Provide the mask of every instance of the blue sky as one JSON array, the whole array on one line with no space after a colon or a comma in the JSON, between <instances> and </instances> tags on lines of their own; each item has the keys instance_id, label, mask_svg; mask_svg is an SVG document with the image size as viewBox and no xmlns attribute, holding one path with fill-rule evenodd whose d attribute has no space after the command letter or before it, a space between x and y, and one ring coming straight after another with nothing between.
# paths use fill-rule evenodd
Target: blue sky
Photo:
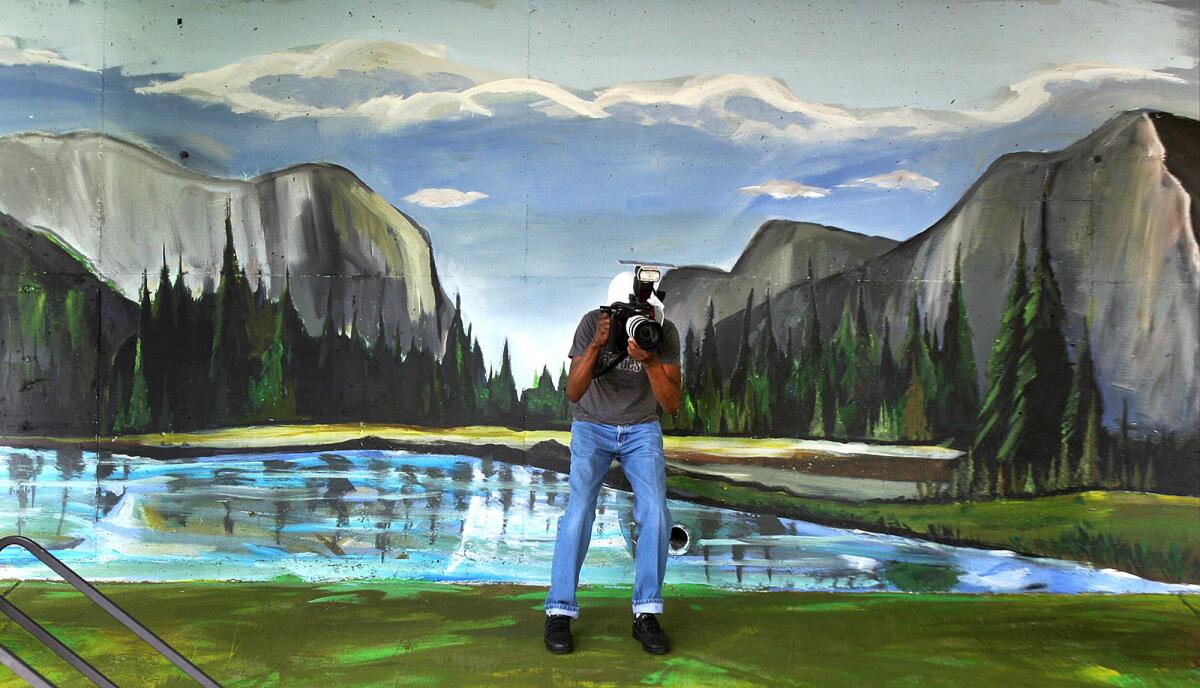
<instances>
[{"instance_id":1,"label":"blue sky","mask_svg":"<svg viewBox=\"0 0 1200 688\"><path fill-rule=\"evenodd\" d=\"M619 258L648 258L680 264L730 265L759 224L774 217L806 220L903 240L940 218L999 154L1019 150L1054 150L1079 139L1121 110L1145 106L1198 117L1196 4L1078 0L1058 2L670 3L316 3L296 1L258 3L79 3L47 5L0 3L0 132L95 129L139 142L208 174L250 176L298 162L327 161L344 165L429 231L444 286L463 295L464 308L494 364L506 336L512 339L518 375L562 362L579 314L601 301Z\"/></svg>"}]
</instances>

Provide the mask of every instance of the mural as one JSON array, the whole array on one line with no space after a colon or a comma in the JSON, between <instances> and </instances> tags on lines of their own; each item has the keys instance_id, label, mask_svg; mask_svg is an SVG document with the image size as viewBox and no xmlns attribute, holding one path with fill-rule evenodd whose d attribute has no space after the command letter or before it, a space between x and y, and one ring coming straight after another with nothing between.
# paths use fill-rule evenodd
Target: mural
<instances>
[{"instance_id":1,"label":"mural","mask_svg":"<svg viewBox=\"0 0 1200 688\"><path fill-rule=\"evenodd\" d=\"M665 313L683 335L683 406L663 418L673 527L664 625L679 629L675 662L572 675L577 679L706 685L838 685L919 676L990 683L1187 682L1200 580L1200 111L1196 5L1075 0L1055 3L800 5L596 6L586 3L445 2L386 8L366 3L85 3L6 7L0 21L0 527L35 538L87 578L117 584L125 604L154 616L181 589L199 663L226 685L437 683L547 682L558 665L520 661L537 650L557 518L568 499L570 405L565 395L568 348L579 317L602 303L619 258L666 262ZM607 478L581 580L599 609L624 609L637 535L628 483L616 465ZM872 637L849 612L869 608L913 638L896 656L865 645L854 661L760 653L752 634L732 642L717 625L684 633L688 613L783 633L802 621L837 628L814 643ZM322 644L321 661L292 658L292 645L238 646L220 620L236 613L262 627L277 624L298 645ZM1069 637L1081 648L1068 659L1026 646L1021 619L1043 619L1033 638ZM0 577L14 582L53 578L31 558L5 552ZM376 630L425 613L431 628L409 628L402 648ZM7 626L0 642L25 656L35 644ZM54 584L22 582L30 606L61 614L36 595ZM325 619L350 629L319 639L300 629ZM1110 618L1138 619L1146 633L1132 640ZM983 603L995 606L995 628L973 628ZM132 651L118 640L93 641L110 658ZM633 652L608 636L593 647Z\"/></svg>"}]
</instances>

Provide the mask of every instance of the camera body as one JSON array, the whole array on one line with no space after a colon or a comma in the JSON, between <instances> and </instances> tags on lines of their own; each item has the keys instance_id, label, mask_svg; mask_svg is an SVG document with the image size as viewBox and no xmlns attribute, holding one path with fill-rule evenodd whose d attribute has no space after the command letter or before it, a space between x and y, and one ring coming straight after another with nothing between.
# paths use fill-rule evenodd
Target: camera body
<instances>
[{"instance_id":1,"label":"camera body","mask_svg":"<svg viewBox=\"0 0 1200 688\"><path fill-rule=\"evenodd\" d=\"M609 314L611 320L608 346L610 350L625 350L627 340L632 337L639 347L648 351L656 351L662 343L663 328L654 318L651 304L630 302L630 303L615 302L608 306L600 306L599 311Z\"/></svg>"}]
</instances>

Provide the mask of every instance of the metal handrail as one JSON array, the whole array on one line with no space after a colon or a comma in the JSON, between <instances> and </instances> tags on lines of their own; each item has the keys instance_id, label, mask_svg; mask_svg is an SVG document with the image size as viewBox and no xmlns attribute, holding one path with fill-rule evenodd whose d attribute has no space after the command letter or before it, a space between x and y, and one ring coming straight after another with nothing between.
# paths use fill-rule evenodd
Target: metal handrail
<instances>
[{"instance_id":1,"label":"metal handrail","mask_svg":"<svg viewBox=\"0 0 1200 688\"><path fill-rule=\"evenodd\" d=\"M38 543L25 536L11 535L0 538L0 552L10 546L18 546L28 551L85 596L205 688L221 688L219 684L117 605ZM113 683L4 597L0 595L0 610L28 631L41 642L99 686L115 688ZM53 686L48 681L5 648L0 645L0 661L34 686Z\"/></svg>"},{"instance_id":2,"label":"metal handrail","mask_svg":"<svg viewBox=\"0 0 1200 688\"><path fill-rule=\"evenodd\" d=\"M56 688L48 680L0 643L0 664L4 664L18 676L35 688Z\"/></svg>"}]
</instances>

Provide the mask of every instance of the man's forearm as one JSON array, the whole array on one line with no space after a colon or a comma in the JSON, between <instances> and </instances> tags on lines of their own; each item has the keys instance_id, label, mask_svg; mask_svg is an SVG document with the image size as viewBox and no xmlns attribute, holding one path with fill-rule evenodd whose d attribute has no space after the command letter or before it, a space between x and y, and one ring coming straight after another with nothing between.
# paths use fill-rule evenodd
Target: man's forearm
<instances>
[{"instance_id":1,"label":"man's forearm","mask_svg":"<svg viewBox=\"0 0 1200 688\"><path fill-rule=\"evenodd\" d=\"M593 378L593 372L601 347L591 343L584 353L573 358L568 376L566 394L567 398L573 402L577 402L585 393Z\"/></svg>"},{"instance_id":2,"label":"man's forearm","mask_svg":"<svg viewBox=\"0 0 1200 688\"><path fill-rule=\"evenodd\" d=\"M673 414L678 410L681 404L681 381L674 378L663 364L655 360L654 362L645 364L646 372L652 387L653 392L658 402L667 413Z\"/></svg>"}]
</instances>

